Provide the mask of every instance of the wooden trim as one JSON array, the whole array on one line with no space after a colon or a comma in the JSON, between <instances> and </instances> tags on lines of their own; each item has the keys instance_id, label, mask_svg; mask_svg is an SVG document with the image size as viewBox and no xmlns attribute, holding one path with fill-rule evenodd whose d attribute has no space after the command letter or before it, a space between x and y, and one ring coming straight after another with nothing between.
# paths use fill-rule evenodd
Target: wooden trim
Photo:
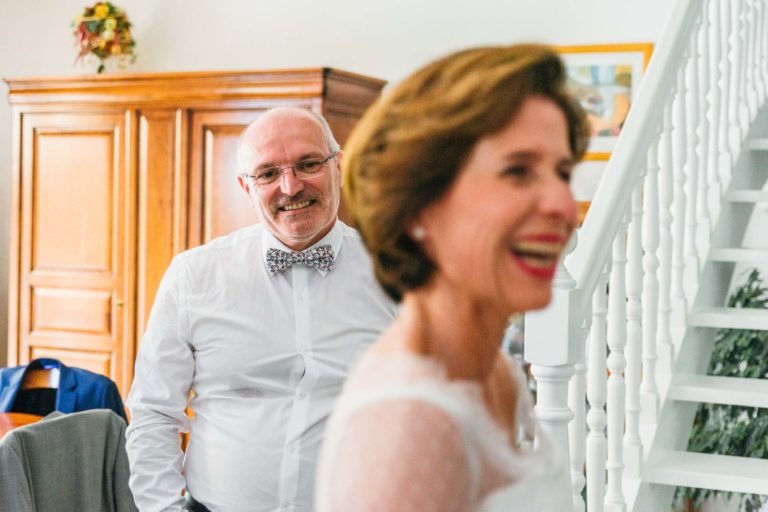
<instances>
[{"instance_id":1,"label":"wooden trim","mask_svg":"<svg viewBox=\"0 0 768 512\"><path fill-rule=\"evenodd\" d=\"M133 73L76 77L16 78L4 79L9 87L9 100L12 104L63 103L70 106L74 103L97 103L123 101L132 105L163 104L184 104L199 101L215 101L244 99L295 98L305 98L323 95L326 81L342 84L366 85L378 90L385 85L384 81L330 68L308 68L287 70L154 73Z\"/></svg>"},{"instance_id":2,"label":"wooden trim","mask_svg":"<svg viewBox=\"0 0 768 512\"><path fill-rule=\"evenodd\" d=\"M20 123L24 144L20 143L21 159L21 166L18 171L19 177L19 212L20 218L19 227L20 231L19 236L14 242L19 243L18 256L18 270L17 281L18 287L15 291L19 307L16 337L8 340L9 347L15 342L16 358L15 365L25 364L29 362L28 345L28 334L32 330L30 309L32 304L30 289L33 265L31 264L33 244L33 196L34 184L33 180L36 163L34 159L35 149L38 143L36 130L33 122L26 115L21 114Z\"/></svg>"},{"instance_id":3,"label":"wooden trim","mask_svg":"<svg viewBox=\"0 0 768 512\"><path fill-rule=\"evenodd\" d=\"M190 145L190 112L179 108L176 112L176 137L174 149L174 159L175 163L174 172L173 227L173 253L176 254L188 247L188 240L186 228L188 218L187 211L189 183Z\"/></svg>"},{"instance_id":4,"label":"wooden trim","mask_svg":"<svg viewBox=\"0 0 768 512\"><path fill-rule=\"evenodd\" d=\"M22 245L21 241L21 227L20 223L22 203L21 199L22 165L22 128L23 118L18 108L12 106L12 126L11 137L12 165L10 211L9 251L8 300L7 353L9 366L17 366L19 362L18 341L19 337L20 307L20 281L21 271L20 266Z\"/></svg>"},{"instance_id":5,"label":"wooden trim","mask_svg":"<svg viewBox=\"0 0 768 512\"><path fill-rule=\"evenodd\" d=\"M121 199L123 203L122 207L123 231L120 235L120 242L125 244L117 256L122 258L122 290L115 290L117 298L123 303L112 305L115 316L125 323L121 326L121 337L120 356L117 362L121 365L117 369L116 380L123 396L127 396L133 379L135 355L137 344L135 339L137 294L137 236L138 224L137 219L138 211L138 116L136 110L126 110L124 117L124 145L122 158L124 167L122 172L123 184Z\"/></svg>"},{"instance_id":6,"label":"wooden trim","mask_svg":"<svg viewBox=\"0 0 768 512\"><path fill-rule=\"evenodd\" d=\"M591 204L591 201L577 201L578 213L578 223L580 227L583 224Z\"/></svg>"},{"instance_id":7,"label":"wooden trim","mask_svg":"<svg viewBox=\"0 0 768 512\"><path fill-rule=\"evenodd\" d=\"M582 159L582 161L609 161L611 154L610 152L597 152L591 153L587 152Z\"/></svg>"}]
</instances>

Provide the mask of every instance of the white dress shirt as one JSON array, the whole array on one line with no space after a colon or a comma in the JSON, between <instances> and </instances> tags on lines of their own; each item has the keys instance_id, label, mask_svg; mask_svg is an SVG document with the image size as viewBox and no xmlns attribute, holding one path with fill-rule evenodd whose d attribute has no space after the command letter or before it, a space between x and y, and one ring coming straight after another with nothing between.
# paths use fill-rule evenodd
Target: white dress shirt
<instances>
[{"instance_id":1,"label":"white dress shirt","mask_svg":"<svg viewBox=\"0 0 768 512\"><path fill-rule=\"evenodd\" d=\"M352 363L394 318L396 308L376 283L369 258L357 232L337 220L329 234L312 247L330 243L336 256L334 269L328 272L298 264L271 276L264 263L268 248L288 249L260 225L248 227L176 256L161 282L137 358L135 378L127 401L132 417L127 433L127 450L131 466L131 488L141 511L182 510L182 490L186 486L194 498L214 511L312 511L315 468L325 423ZM192 431L185 456L179 448L179 432ZM194 418L189 419L184 412L191 389Z\"/></svg>"}]
</instances>

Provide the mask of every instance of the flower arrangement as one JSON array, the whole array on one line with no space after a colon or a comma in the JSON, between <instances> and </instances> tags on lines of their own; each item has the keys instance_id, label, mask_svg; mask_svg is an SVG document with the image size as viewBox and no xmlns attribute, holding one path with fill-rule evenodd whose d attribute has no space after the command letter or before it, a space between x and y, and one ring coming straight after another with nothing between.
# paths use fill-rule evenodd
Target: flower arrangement
<instances>
[{"instance_id":1,"label":"flower arrangement","mask_svg":"<svg viewBox=\"0 0 768 512\"><path fill-rule=\"evenodd\" d=\"M135 49L136 43L131 34L131 26L125 11L109 2L100 2L90 7L86 7L81 15L74 20L73 24L78 50L77 60L79 61L90 54L96 55L100 62L97 72L102 73L105 69L104 61L112 56L121 58L121 64L129 57L132 64L136 58Z\"/></svg>"}]
</instances>

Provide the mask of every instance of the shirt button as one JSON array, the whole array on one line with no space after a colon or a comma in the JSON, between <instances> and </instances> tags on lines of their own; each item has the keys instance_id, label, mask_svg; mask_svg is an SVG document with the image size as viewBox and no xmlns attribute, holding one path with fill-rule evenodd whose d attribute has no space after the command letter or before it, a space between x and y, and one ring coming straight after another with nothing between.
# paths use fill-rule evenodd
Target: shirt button
<instances>
[{"instance_id":1,"label":"shirt button","mask_svg":"<svg viewBox=\"0 0 768 512\"><path fill-rule=\"evenodd\" d=\"M289 502L286 501L282 503L282 507L285 511L286 510L288 509L290 505Z\"/></svg>"}]
</instances>

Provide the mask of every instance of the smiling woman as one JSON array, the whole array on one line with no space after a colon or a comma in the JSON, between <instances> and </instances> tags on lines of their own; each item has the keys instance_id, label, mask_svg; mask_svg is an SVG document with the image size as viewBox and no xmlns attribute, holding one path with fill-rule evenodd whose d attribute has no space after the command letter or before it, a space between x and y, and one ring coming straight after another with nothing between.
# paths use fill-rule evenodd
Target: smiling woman
<instances>
[{"instance_id":1,"label":"smiling woman","mask_svg":"<svg viewBox=\"0 0 768 512\"><path fill-rule=\"evenodd\" d=\"M367 353L349 379L328 429L318 477L317 504L318 511L501 511L524 505L526 510L565 511L571 504L558 502L546 488L565 463L542 437L536 450L529 449L533 427L531 397L526 394L523 373L499 351L509 315L546 306L551 298L551 286L558 261L579 217L569 184L572 170L585 151L589 133L582 111L565 92L563 65L551 48L535 45L470 49L445 57L414 73L369 110L347 145L344 188L353 219L373 257L377 277L391 297L401 302L400 317Z\"/></svg>"},{"instance_id":2,"label":"smiling woman","mask_svg":"<svg viewBox=\"0 0 768 512\"><path fill-rule=\"evenodd\" d=\"M483 137L476 143L451 187L444 195L422 209L412 221L425 229L426 235L420 244L424 253L436 266L433 285L443 281L451 288L454 300L465 299L481 308L501 309L503 315L544 307L551 299L551 283L559 257L577 221L577 210L568 186L574 158L568 144L566 117L553 101L536 94L525 100L516 116L499 132Z\"/></svg>"}]
</instances>

